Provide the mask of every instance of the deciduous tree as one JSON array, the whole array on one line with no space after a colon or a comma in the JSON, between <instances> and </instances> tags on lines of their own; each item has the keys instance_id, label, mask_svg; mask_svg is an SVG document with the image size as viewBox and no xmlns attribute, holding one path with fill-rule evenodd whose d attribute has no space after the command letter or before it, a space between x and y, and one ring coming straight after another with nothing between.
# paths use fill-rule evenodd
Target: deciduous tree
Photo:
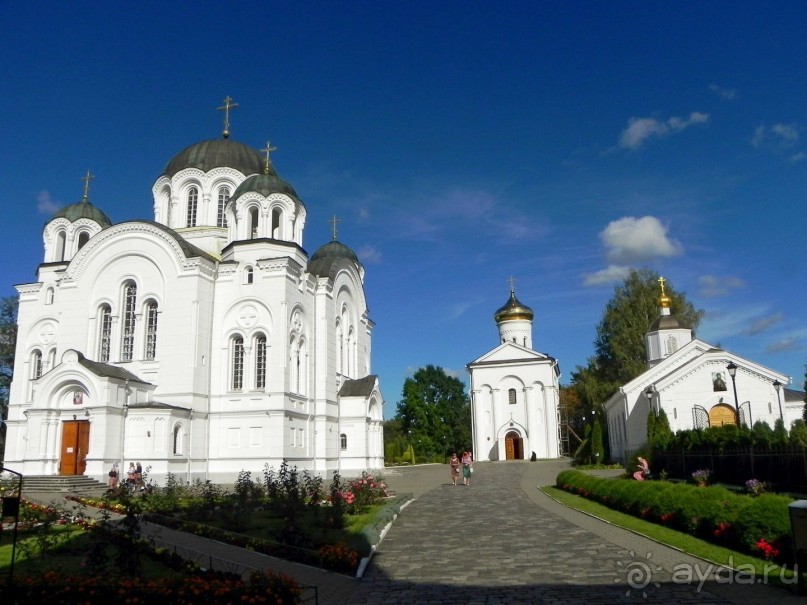
<instances>
[{"instance_id":1,"label":"deciduous tree","mask_svg":"<svg viewBox=\"0 0 807 605\"><path fill-rule=\"evenodd\" d=\"M443 368L429 365L417 370L411 378L407 378L403 387L402 398L397 405L396 419L401 421L403 431L415 448L417 455L441 460L448 451L461 451L471 446L470 419L470 402L463 383L458 379L447 375Z\"/></svg>"}]
</instances>

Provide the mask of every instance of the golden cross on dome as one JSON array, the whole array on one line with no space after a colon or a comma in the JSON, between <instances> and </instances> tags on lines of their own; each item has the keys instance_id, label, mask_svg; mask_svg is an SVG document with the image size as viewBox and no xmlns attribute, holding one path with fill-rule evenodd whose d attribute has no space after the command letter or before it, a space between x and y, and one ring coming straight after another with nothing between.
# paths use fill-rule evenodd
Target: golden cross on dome
<instances>
[{"instance_id":1,"label":"golden cross on dome","mask_svg":"<svg viewBox=\"0 0 807 605\"><path fill-rule=\"evenodd\" d=\"M238 108L238 104L233 102L233 99L228 96L223 100L224 104L222 107L218 107L217 110L221 110L225 111L224 126L223 137L228 138L230 133L229 128L230 125L229 120L229 115L230 109Z\"/></svg>"},{"instance_id":2,"label":"golden cross on dome","mask_svg":"<svg viewBox=\"0 0 807 605\"><path fill-rule=\"evenodd\" d=\"M665 285L666 281L663 277L659 277L658 281L660 285L662 295L666 294L665 293Z\"/></svg>"},{"instance_id":3,"label":"golden cross on dome","mask_svg":"<svg viewBox=\"0 0 807 605\"><path fill-rule=\"evenodd\" d=\"M511 292L515 293L514 292L515 282L516 281L514 277L511 275L508 280L510 285Z\"/></svg>"},{"instance_id":4,"label":"golden cross on dome","mask_svg":"<svg viewBox=\"0 0 807 605\"><path fill-rule=\"evenodd\" d=\"M86 176L85 176L80 179L84 181L84 189L82 201L84 202L88 202L89 198L90 181L94 179L94 177L88 169Z\"/></svg>"},{"instance_id":5,"label":"golden cross on dome","mask_svg":"<svg viewBox=\"0 0 807 605\"><path fill-rule=\"evenodd\" d=\"M277 147L272 147L270 141L267 141L267 144L265 148L260 149L260 151L265 153L265 172L269 173L269 166L271 165L270 152L277 150Z\"/></svg>"},{"instance_id":6,"label":"golden cross on dome","mask_svg":"<svg viewBox=\"0 0 807 605\"><path fill-rule=\"evenodd\" d=\"M337 224L342 222L340 218L339 220L334 213L332 220L327 221L332 224L332 233L333 241L337 241Z\"/></svg>"}]
</instances>

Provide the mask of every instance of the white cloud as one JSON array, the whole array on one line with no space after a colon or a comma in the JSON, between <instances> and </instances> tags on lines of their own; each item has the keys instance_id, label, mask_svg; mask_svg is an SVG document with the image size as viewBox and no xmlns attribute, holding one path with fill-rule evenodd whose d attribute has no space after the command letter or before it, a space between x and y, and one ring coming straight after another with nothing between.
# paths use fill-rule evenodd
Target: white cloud
<instances>
[{"instance_id":1,"label":"white cloud","mask_svg":"<svg viewBox=\"0 0 807 605\"><path fill-rule=\"evenodd\" d=\"M600 234L600 238L606 249L606 257L609 263L622 265L639 263L660 257L670 257L680 254L683 249L680 243L670 239L667 233L667 229L657 218L649 216L639 218L625 217L611 222Z\"/></svg>"},{"instance_id":2,"label":"white cloud","mask_svg":"<svg viewBox=\"0 0 807 605\"><path fill-rule=\"evenodd\" d=\"M803 151L797 153L790 157L790 161L794 163L807 159L807 153Z\"/></svg>"},{"instance_id":3,"label":"white cloud","mask_svg":"<svg viewBox=\"0 0 807 605\"><path fill-rule=\"evenodd\" d=\"M653 118L641 118L633 117L629 119L627 128L621 132L619 147L635 150L641 147L647 139L654 137L664 137L672 133L681 131L692 125L709 122L709 115L699 112L692 112L688 118L682 118L674 116L664 121Z\"/></svg>"},{"instance_id":4,"label":"white cloud","mask_svg":"<svg viewBox=\"0 0 807 605\"><path fill-rule=\"evenodd\" d=\"M783 320L783 313L775 313L775 314L760 318L753 322L752 325L745 330L745 334L752 336L759 334L768 330Z\"/></svg>"},{"instance_id":5,"label":"white cloud","mask_svg":"<svg viewBox=\"0 0 807 605\"><path fill-rule=\"evenodd\" d=\"M785 124L779 123L772 126L768 127L763 124L756 128L751 139L751 144L758 148L762 147L777 151L781 151L793 147L799 142L800 132L800 128L795 124Z\"/></svg>"},{"instance_id":6,"label":"white cloud","mask_svg":"<svg viewBox=\"0 0 807 605\"><path fill-rule=\"evenodd\" d=\"M730 101L736 99L737 95L737 91L734 89L726 89L714 84L709 85L709 90L724 99Z\"/></svg>"},{"instance_id":7,"label":"white cloud","mask_svg":"<svg viewBox=\"0 0 807 605\"><path fill-rule=\"evenodd\" d=\"M626 266L621 266L611 265L604 269L594 273L584 274L584 279L583 284L586 286L596 286L622 282L629 275L630 267Z\"/></svg>"},{"instance_id":8,"label":"white cloud","mask_svg":"<svg viewBox=\"0 0 807 605\"><path fill-rule=\"evenodd\" d=\"M359 257L363 264L379 264L382 260L382 253L374 246L366 244L357 249L357 256Z\"/></svg>"},{"instance_id":9,"label":"white cloud","mask_svg":"<svg viewBox=\"0 0 807 605\"><path fill-rule=\"evenodd\" d=\"M37 196L37 211L41 214L53 215L60 207L60 205L52 200L48 191L43 189Z\"/></svg>"},{"instance_id":10,"label":"white cloud","mask_svg":"<svg viewBox=\"0 0 807 605\"><path fill-rule=\"evenodd\" d=\"M734 289L745 287L745 282L739 278L731 277L718 277L710 275L705 275L698 278L699 295L705 298L714 298L726 296Z\"/></svg>"},{"instance_id":11,"label":"white cloud","mask_svg":"<svg viewBox=\"0 0 807 605\"><path fill-rule=\"evenodd\" d=\"M796 338L786 338L769 345L765 350L766 353L776 353L793 351L802 349L804 348L800 341Z\"/></svg>"}]
</instances>

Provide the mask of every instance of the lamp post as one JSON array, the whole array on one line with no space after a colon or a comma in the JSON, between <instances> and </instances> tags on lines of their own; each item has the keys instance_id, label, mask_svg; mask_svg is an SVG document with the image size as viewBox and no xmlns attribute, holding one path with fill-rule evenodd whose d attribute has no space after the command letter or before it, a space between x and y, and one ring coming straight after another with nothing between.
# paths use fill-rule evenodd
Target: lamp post
<instances>
[{"instance_id":1,"label":"lamp post","mask_svg":"<svg viewBox=\"0 0 807 605\"><path fill-rule=\"evenodd\" d=\"M778 403L780 415L780 420L784 421L782 409L780 389L783 385L777 379L773 384L777 394Z\"/></svg>"},{"instance_id":2,"label":"lamp post","mask_svg":"<svg viewBox=\"0 0 807 605\"><path fill-rule=\"evenodd\" d=\"M653 407L652 406L652 401L654 390L652 384L651 386L650 384L644 393L648 401L649 411L652 411Z\"/></svg>"},{"instance_id":3,"label":"lamp post","mask_svg":"<svg viewBox=\"0 0 807 605\"><path fill-rule=\"evenodd\" d=\"M737 393L736 386L736 382L735 377L738 366L730 361L726 368L732 380L735 403L736 423L739 429L740 425L740 416Z\"/></svg>"}]
</instances>

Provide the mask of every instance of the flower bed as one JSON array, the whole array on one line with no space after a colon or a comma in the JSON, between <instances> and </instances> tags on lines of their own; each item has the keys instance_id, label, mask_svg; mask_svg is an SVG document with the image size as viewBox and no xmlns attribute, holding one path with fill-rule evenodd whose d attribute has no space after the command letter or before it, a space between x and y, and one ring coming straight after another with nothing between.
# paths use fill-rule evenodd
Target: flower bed
<instances>
[{"instance_id":1,"label":"flower bed","mask_svg":"<svg viewBox=\"0 0 807 605\"><path fill-rule=\"evenodd\" d=\"M39 578L26 578L12 586L4 588L3 603L81 603L85 605L103 605L114 602L124 602L128 605L152 603L156 600L181 605L205 603L233 603L292 604L300 602L301 589L295 580L281 574L255 572L246 583L241 579L203 576L147 581L122 575L112 576L89 576L85 574L72 576L61 576L52 571Z\"/></svg>"},{"instance_id":2,"label":"flower bed","mask_svg":"<svg viewBox=\"0 0 807 605\"><path fill-rule=\"evenodd\" d=\"M663 481L648 481L642 482L619 478L614 479L598 478L573 470L559 473L556 482L558 488L598 502L610 508L688 533L718 544L780 563L792 563L792 554L788 505L793 500L789 497L763 493L754 497L733 493L721 487L703 487Z\"/></svg>"}]
</instances>

